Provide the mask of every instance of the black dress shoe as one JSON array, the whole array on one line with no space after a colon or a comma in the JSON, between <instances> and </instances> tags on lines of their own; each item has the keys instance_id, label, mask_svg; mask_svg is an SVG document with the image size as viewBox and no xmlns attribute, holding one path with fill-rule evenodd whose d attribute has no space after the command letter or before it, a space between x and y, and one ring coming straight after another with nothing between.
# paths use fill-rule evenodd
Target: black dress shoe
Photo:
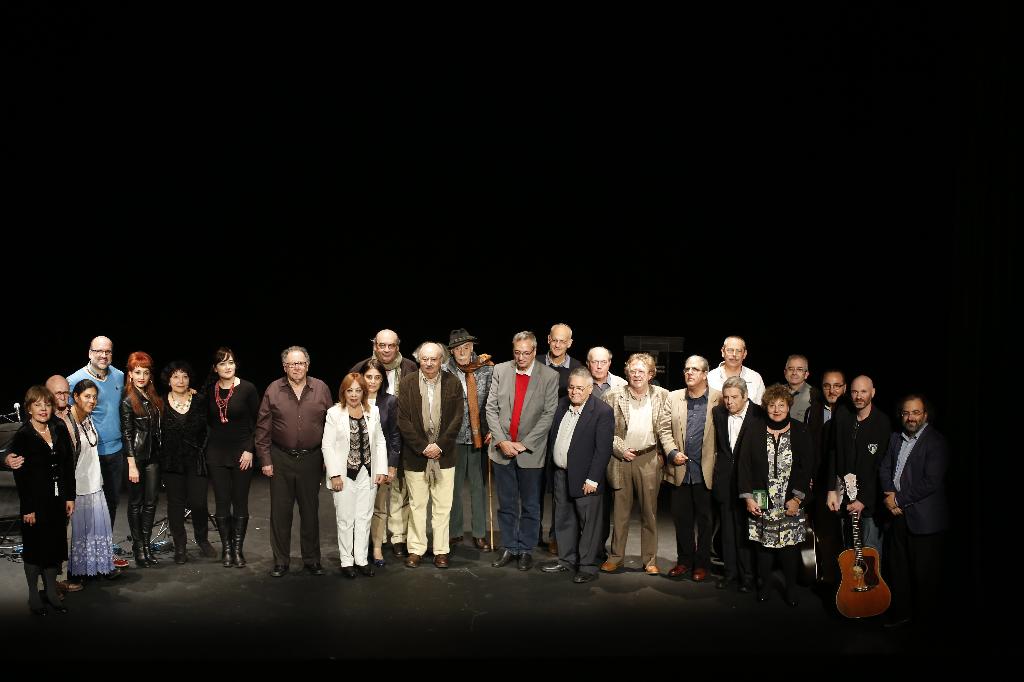
<instances>
[{"instance_id":1,"label":"black dress shoe","mask_svg":"<svg viewBox=\"0 0 1024 682\"><path fill-rule=\"evenodd\" d=\"M492 567L503 567L509 563L516 557L511 551L504 547L496 560L491 563Z\"/></svg>"},{"instance_id":2,"label":"black dress shoe","mask_svg":"<svg viewBox=\"0 0 1024 682\"><path fill-rule=\"evenodd\" d=\"M324 570L319 562L311 564L305 564L304 567L305 570L312 575L317 576L321 576L325 574Z\"/></svg>"},{"instance_id":3,"label":"black dress shoe","mask_svg":"<svg viewBox=\"0 0 1024 682\"><path fill-rule=\"evenodd\" d=\"M757 596L758 602L764 602L769 601L770 593L766 591L759 591Z\"/></svg>"},{"instance_id":4,"label":"black dress shoe","mask_svg":"<svg viewBox=\"0 0 1024 682\"><path fill-rule=\"evenodd\" d=\"M394 556L400 558L409 556L407 548L406 543L396 543L392 545L392 549Z\"/></svg>"},{"instance_id":5,"label":"black dress shoe","mask_svg":"<svg viewBox=\"0 0 1024 682\"><path fill-rule=\"evenodd\" d=\"M718 579L715 585L716 589L722 590L727 588L732 579L728 577L723 576Z\"/></svg>"},{"instance_id":6,"label":"black dress shoe","mask_svg":"<svg viewBox=\"0 0 1024 682\"><path fill-rule=\"evenodd\" d=\"M271 577L281 577L287 574L289 569L287 565L275 565L270 573Z\"/></svg>"},{"instance_id":7,"label":"black dress shoe","mask_svg":"<svg viewBox=\"0 0 1024 682\"><path fill-rule=\"evenodd\" d=\"M48 609L44 606L37 608L29 607L32 614L38 616L46 616L48 613Z\"/></svg>"},{"instance_id":8,"label":"black dress shoe","mask_svg":"<svg viewBox=\"0 0 1024 682\"><path fill-rule=\"evenodd\" d=\"M354 580L357 576L356 569L352 566L344 566L340 568L341 573L346 577Z\"/></svg>"},{"instance_id":9,"label":"black dress shoe","mask_svg":"<svg viewBox=\"0 0 1024 682\"><path fill-rule=\"evenodd\" d=\"M570 569L559 561L557 560L537 564L541 571L549 573L555 573L569 571Z\"/></svg>"},{"instance_id":10,"label":"black dress shoe","mask_svg":"<svg viewBox=\"0 0 1024 682\"><path fill-rule=\"evenodd\" d=\"M739 584L738 592L743 593L748 593L752 591L753 587L752 582L744 581Z\"/></svg>"},{"instance_id":11,"label":"black dress shoe","mask_svg":"<svg viewBox=\"0 0 1024 682\"><path fill-rule=\"evenodd\" d=\"M532 557L530 553L523 552L520 556L519 555L517 568L521 571L528 571L532 567L533 563Z\"/></svg>"},{"instance_id":12,"label":"black dress shoe","mask_svg":"<svg viewBox=\"0 0 1024 682\"><path fill-rule=\"evenodd\" d=\"M375 577L375 569L373 564L367 564L359 567L359 571L366 577Z\"/></svg>"},{"instance_id":13,"label":"black dress shoe","mask_svg":"<svg viewBox=\"0 0 1024 682\"><path fill-rule=\"evenodd\" d=\"M577 572L573 578L573 582L578 584L587 583L596 580L598 576L595 573Z\"/></svg>"}]
</instances>

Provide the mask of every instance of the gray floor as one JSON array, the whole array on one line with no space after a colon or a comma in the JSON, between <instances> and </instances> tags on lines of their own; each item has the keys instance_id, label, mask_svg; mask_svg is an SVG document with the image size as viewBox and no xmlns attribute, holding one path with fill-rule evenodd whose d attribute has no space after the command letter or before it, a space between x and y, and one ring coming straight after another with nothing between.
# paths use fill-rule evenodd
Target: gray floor
<instances>
[{"instance_id":1,"label":"gray floor","mask_svg":"<svg viewBox=\"0 0 1024 682\"><path fill-rule=\"evenodd\" d=\"M450 570L440 570L427 563L415 570L402 567L384 547L388 563L374 578L347 579L340 575L330 493L321 491L320 517L325 576L316 577L300 572L297 512L293 534L292 574L280 579L270 578L268 481L256 479L249 498L252 515L246 547L248 567L226 569L214 560L200 559L190 539L190 563L176 567L167 552L159 566L147 569L128 568L119 581L89 581L83 591L66 596L67 615L36 617L28 613L22 565L0 559L0 618L7 651L31 650L47 637L62 644L46 654L55 658L119 659L408 658L492 657L510 659L526 657L583 658L673 657L684 651L696 654L765 657L796 650L807 654L902 653L914 644L915 628L884 630L879 621L849 621L832 613L833 592L801 588L801 605L794 609L784 604L778 591L763 605L751 594L715 590L712 580L702 584L647 576L638 570L602 576L593 584L573 585L570 575L490 567L494 554L481 554L464 543L453 550ZM675 563L674 531L665 505L659 511L659 566L664 574ZM634 518L628 549L627 567L639 568L639 520ZM127 533L123 510L119 510L115 538L123 541ZM540 561L551 557L539 548L533 558Z\"/></svg>"}]
</instances>

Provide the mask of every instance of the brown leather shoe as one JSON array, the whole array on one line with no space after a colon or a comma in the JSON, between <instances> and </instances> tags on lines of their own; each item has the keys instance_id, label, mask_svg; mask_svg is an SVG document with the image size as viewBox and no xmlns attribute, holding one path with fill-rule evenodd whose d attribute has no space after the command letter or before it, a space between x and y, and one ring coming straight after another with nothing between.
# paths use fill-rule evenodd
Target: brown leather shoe
<instances>
[{"instance_id":1,"label":"brown leather shoe","mask_svg":"<svg viewBox=\"0 0 1024 682\"><path fill-rule=\"evenodd\" d=\"M473 541L474 545L479 551L484 552L491 552L492 548L485 538L475 538L474 536Z\"/></svg>"},{"instance_id":2,"label":"brown leather shoe","mask_svg":"<svg viewBox=\"0 0 1024 682\"><path fill-rule=\"evenodd\" d=\"M556 540L550 540L547 545L547 549L550 554L557 556L558 554L558 546Z\"/></svg>"},{"instance_id":3,"label":"brown leather shoe","mask_svg":"<svg viewBox=\"0 0 1024 682\"><path fill-rule=\"evenodd\" d=\"M603 563L600 567L600 571L608 573L614 573L618 572L621 568L621 564L615 563L609 560Z\"/></svg>"},{"instance_id":4,"label":"brown leather shoe","mask_svg":"<svg viewBox=\"0 0 1024 682\"><path fill-rule=\"evenodd\" d=\"M660 575L660 571L656 565L652 564L645 567L645 573L648 575L655 576Z\"/></svg>"},{"instance_id":5,"label":"brown leather shoe","mask_svg":"<svg viewBox=\"0 0 1024 682\"><path fill-rule=\"evenodd\" d=\"M433 563L438 568L445 569L449 567L449 563L448 554L436 554Z\"/></svg>"},{"instance_id":6,"label":"brown leather shoe","mask_svg":"<svg viewBox=\"0 0 1024 682\"><path fill-rule=\"evenodd\" d=\"M685 575L690 569L688 565L682 564L676 564L668 573L668 577L673 578L679 578ZM705 573L706 576L706 570Z\"/></svg>"},{"instance_id":7,"label":"brown leather shoe","mask_svg":"<svg viewBox=\"0 0 1024 682\"><path fill-rule=\"evenodd\" d=\"M708 571L703 568L697 568L692 571L691 579L695 582L702 582L706 580L708 575Z\"/></svg>"},{"instance_id":8,"label":"brown leather shoe","mask_svg":"<svg viewBox=\"0 0 1024 682\"><path fill-rule=\"evenodd\" d=\"M419 565L422 557L418 554L410 553L404 562L406 567L417 568Z\"/></svg>"}]
</instances>

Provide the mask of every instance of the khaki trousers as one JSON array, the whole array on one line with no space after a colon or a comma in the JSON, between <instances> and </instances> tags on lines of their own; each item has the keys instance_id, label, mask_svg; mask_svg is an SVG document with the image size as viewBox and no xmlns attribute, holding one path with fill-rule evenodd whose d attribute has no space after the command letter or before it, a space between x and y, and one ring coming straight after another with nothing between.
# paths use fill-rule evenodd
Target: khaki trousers
<instances>
[{"instance_id":1,"label":"khaki trousers","mask_svg":"<svg viewBox=\"0 0 1024 682\"><path fill-rule=\"evenodd\" d=\"M428 502L432 504L431 524L433 535L433 555L449 554L449 536L450 514L453 500L455 469L451 468L441 469L438 478L433 485L428 486L425 472L404 472L409 494L409 505L410 509L407 548L409 553L424 556L428 547L428 539L426 529L426 518Z\"/></svg>"},{"instance_id":2,"label":"khaki trousers","mask_svg":"<svg viewBox=\"0 0 1024 682\"><path fill-rule=\"evenodd\" d=\"M636 458L631 462L622 462L624 477L624 484L622 488L614 491L613 523L611 552L608 561L620 565L623 561L628 538L629 526L634 500L638 501L641 517L641 556L644 567L655 564L658 544L656 518L657 499L661 477L661 472L656 450Z\"/></svg>"}]
</instances>

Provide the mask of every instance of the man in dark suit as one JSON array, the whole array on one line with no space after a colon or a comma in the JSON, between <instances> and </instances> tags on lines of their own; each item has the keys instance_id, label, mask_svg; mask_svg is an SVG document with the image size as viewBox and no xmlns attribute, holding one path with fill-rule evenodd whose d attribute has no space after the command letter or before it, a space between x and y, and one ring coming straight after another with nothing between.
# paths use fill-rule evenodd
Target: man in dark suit
<instances>
[{"instance_id":1,"label":"man in dark suit","mask_svg":"<svg viewBox=\"0 0 1024 682\"><path fill-rule=\"evenodd\" d=\"M603 496L598 490L605 484L605 472L612 450L615 422L612 408L599 399L590 400L593 383L588 368L578 367L570 371L567 386L568 396L559 401L548 437L548 447L554 467L553 492L555 503L554 527L560 558L539 566L544 572L578 571L572 580L576 583L586 583L596 579L603 545L601 529Z\"/></svg>"},{"instance_id":2,"label":"man in dark suit","mask_svg":"<svg viewBox=\"0 0 1024 682\"><path fill-rule=\"evenodd\" d=\"M740 376L727 378L723 384L721 403L712 409L716 441L716 450L712 494L720 508L720 524L722 535L722 555L725 573L716 584L716 588L725 589L731 581L737 582L739 592L747 593L753 589L753 559L752 548L748 539L747 516L745 506L738 497L737 465L740 449L752 441L748 434L763 434L763 409L748 398L746 381ZM762 428L750 425L754 422L762 423Z\"/></svg>"},{"instance_id":3,"label":"man in dark suit","mask_svg":"<svg viewBox=\"0 0 1024 682\"><path fill-rule=\"evenodd\" d=\"M945 489L945 478L950 456L946 439L933 427L928 424L928 409L924 396L910 395L902 400L900 414L902 430L892 435L879 470L880 486L885 495L884 504L892 516L891 524L885 535L885 542L889 581L893 597L885 625L889 627L899 626L910 622L912 615L931 623L932 610L940 601L939 585L944 568L944 543L950 515Z\"/></svg>"}]
</instances>

